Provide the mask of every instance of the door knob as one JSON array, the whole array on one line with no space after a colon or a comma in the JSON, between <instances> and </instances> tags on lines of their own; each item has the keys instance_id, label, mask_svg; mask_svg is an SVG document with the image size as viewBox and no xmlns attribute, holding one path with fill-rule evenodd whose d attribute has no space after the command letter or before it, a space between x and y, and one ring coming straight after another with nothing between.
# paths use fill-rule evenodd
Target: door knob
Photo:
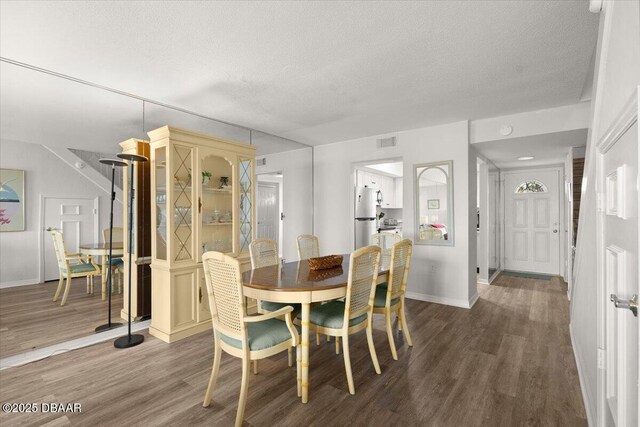
<instances>
[{"instance_id":1,"label":"door knob","mask_svg":"<svg viewBox=\"0 0 640 427\"><path fill-rule=\"evenodd\" d=\"M611 294L610 299L614 304L616 308L629 309L633 314L636 318L638 315L638 295L634 294L630 300L622 300L618 298L615 294Z\"/></svg>"},{"instance_id":2,"label":"door knob","mask_svg":"<svg viewBox=\"0 0 640 427\"><path fill-rule=\"evenodd\" d=\"M553 232L554 233L558 233L558 229L554 229Z\"/></svg>"}]
</instances>

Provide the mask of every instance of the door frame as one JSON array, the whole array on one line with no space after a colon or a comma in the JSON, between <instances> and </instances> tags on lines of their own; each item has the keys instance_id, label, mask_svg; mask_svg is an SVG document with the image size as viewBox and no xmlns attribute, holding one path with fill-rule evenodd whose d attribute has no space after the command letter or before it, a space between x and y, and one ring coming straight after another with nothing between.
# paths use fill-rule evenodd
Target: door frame
<instances>
[{"instance_id":1,"label":"door frame","mask_svg":"<svg viewBox=\"0 0 640 427\"><path fill-rule=\"evenodd\" d=\"M500 262L502 269L506 268L505 256L506 252L506 217L507 189L505 183L507 175L512 174L530 172L542 172L557 171L558 205L558 210L559 222L558 229L561 231L565 230L565 222L564 177L564 164L553 164L555 165L530 167L502 169L500 172L501 194L502 203L501 210L501 223L502 237L500 240ZM566 255L563 235L559 237L559 274L564 279L565 272L564 268Z\"/></svg>"},{"instance_id":2,"label":"door frame","mask_svg":"<svg viewBox=\"0 0 640 427\"><path fill-rule=\"evenodd\" d=\"M605 155L619 140L625 132L637 122L640 108L640 86L631 93L629 99L613 123L600 140L596 142L595 152L596 170L596 193L597 197L596 230L597 264L597 311L596 315L597 329L598 364L597 387L597 426L605 427L607 422L605 415L608 410L608 404L606 395L607 381L607 331L606 316L607 304L612 304L607 296L606 271L605 265L606 261L605 228L606 215L604 203L606 179L606 172L604 166ZM640 201L640 187L636 182L636 190ZM640 151L636 160L640 165ZM640 283L640 276L635 278L636 283ZM639 414L640 416L640 402L638 402Z\"/></svg>"},{"instance_id":3,"label":"door frame","mask_svg":"<svg viewBox=\"0 0 640 427\"><path fill-rule=\"evenodd\" d=\"M94 198L88 197L79 197L56 195L56 196L40 194L39 216L38 247L38 258L39 262L38 269L38 283L44 283L44 246L45 226L44 213L46 199L65 199L88 200L92 200L94 212L93 216L94 226L94 234L93 239L95 243L99 242L100 235L99 230L99 226L100 222L99 218L100 214L99 203L99 196Z\"/></svg>"},{"instance_id":4,"label":"door frame","mask_svg":"<svg viewBox=\"0 0 640 427\"><path fill-rule=\"evenodd\" d=\"M278 214L276 220L276 233L278 241L278 249L280 259L284 258L284 227L282 223L284 219L284 202L283 198L284 176L281 172L276 172L281 175L280 179L282 182L268 180L269 176L273 176L275 173L265 173L256 175L256 183L259 188L260 184L274 185L276 189L277 203ZM256 188L256 225L257 227L258 213L258 188ZM256 233L259 231L256 227ZM259 180L261 176L263 180Z\"/></svg>"}]
</instances>

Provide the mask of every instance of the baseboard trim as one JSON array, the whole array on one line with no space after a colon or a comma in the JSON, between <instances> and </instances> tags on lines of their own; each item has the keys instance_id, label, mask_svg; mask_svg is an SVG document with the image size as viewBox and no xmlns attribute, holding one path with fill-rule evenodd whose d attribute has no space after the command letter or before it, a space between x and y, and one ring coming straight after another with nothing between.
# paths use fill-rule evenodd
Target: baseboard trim
<instances>
[{"instance_id":1,"label":"baseboard trim","mask_svg":"<svg viewBox=\"0 0 640 427\"><path fill-rule=\"evenodd\" d=\"M470 298L469 303L469 308L472 308L478 300L479 299L479 295L477 292Z\"/></svg>"},{"instance_id":2,"label":"baseboard trim","mask_svg":"<svg viewBox=\"0 0 640 427\"><path fill-rule=\"evenodd\" d=\"M27 352L7 357L0 359L0 370L6 369L19 366L41 360L49 357L114 339L127 334L127 326L124 325L118 328L91 335ZM148 329L152 320L142 321L143 322L132 323L131 328L131 332L139 332Z\"/></svg>"},{"instance_id":3,"label":"baseboard trim","mask_svg":"<svg viewBox=\"0 0 640 427\"><path fill-rule=\"evenodd\" d=\"M461 299L448 298L413 292L406 291L406 298L416 300L429 302L446 305L462 308L469 309L473 306L478 297L477 295L469 301Z\"/></svg>"},{"instance_id":4,"label":"baseboard trim","mask_svg":"<svg viewBox=\"0 0 640 427\"><path fill-rule=\"evenodd\" d=\"M570 337L573 351L578 373L580 386L586 413L588 425L592 427L596 425L596 408L590 403L596 401L591 398L591 390L589 389L584 377L583 370L583 365L575 344L573 329L573 324L570 323L569 327L570 333Z\"/></svg>"},{"instance_id":5,"label":"baseboard trim","mask_svg":"<svg viewBox=\"0 0 640 427\"><path fill-rule=\"evenodd\" d=\"M31 285L38 284L39 282L38 278L31 278L33 279L28 279L15 281L5 282L0 283L0 289L10 288L15 287Z\"/></svg>"},{"instance_id":6,"label":"baseboard trim","mask_svg":"<svg viewBox=\"0 0 640 427\"><path fill-rule=\"evenodd\" d=\"M482 279L477 279L477 283L480 284L484 285L488 285L490 284L488 280Z\"/></svg>"}]
</instances>

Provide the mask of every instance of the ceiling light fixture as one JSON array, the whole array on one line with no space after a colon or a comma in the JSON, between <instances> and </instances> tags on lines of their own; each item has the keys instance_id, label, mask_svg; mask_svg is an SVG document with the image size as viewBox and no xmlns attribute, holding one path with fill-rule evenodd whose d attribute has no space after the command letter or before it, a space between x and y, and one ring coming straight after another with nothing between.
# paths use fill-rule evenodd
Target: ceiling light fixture
<instances>
[{"instance_id":1,"label":"ceiling light fixture","mask_svg":"<svg viewBox=\"0 0 640 427\"><path fill-rule=\"evenodd\" d=\"M521 161L525 161L534 159L534 157L532 156L521 156L523 157L518 157L518 160Z\"/></svg>"}]
</instances>

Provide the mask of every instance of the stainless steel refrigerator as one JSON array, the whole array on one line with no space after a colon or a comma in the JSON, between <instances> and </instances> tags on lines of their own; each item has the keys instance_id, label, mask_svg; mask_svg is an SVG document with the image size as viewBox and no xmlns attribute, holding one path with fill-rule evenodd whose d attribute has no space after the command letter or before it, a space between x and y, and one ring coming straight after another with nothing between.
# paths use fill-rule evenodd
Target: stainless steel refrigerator
<instances>
[{"instance_id":1,"label":"stainless steel refrigerator","mask_svg":"<svg viewBox=\"0 0 640 427\"><path fill-rule=\"evenodd\" d=\"M377 219L376 207L381 201L381 192L375 189L366 187L357 188L355 202L355 249L370 245L370 236L376 233Z\"/></svg>"}]
</instances>

